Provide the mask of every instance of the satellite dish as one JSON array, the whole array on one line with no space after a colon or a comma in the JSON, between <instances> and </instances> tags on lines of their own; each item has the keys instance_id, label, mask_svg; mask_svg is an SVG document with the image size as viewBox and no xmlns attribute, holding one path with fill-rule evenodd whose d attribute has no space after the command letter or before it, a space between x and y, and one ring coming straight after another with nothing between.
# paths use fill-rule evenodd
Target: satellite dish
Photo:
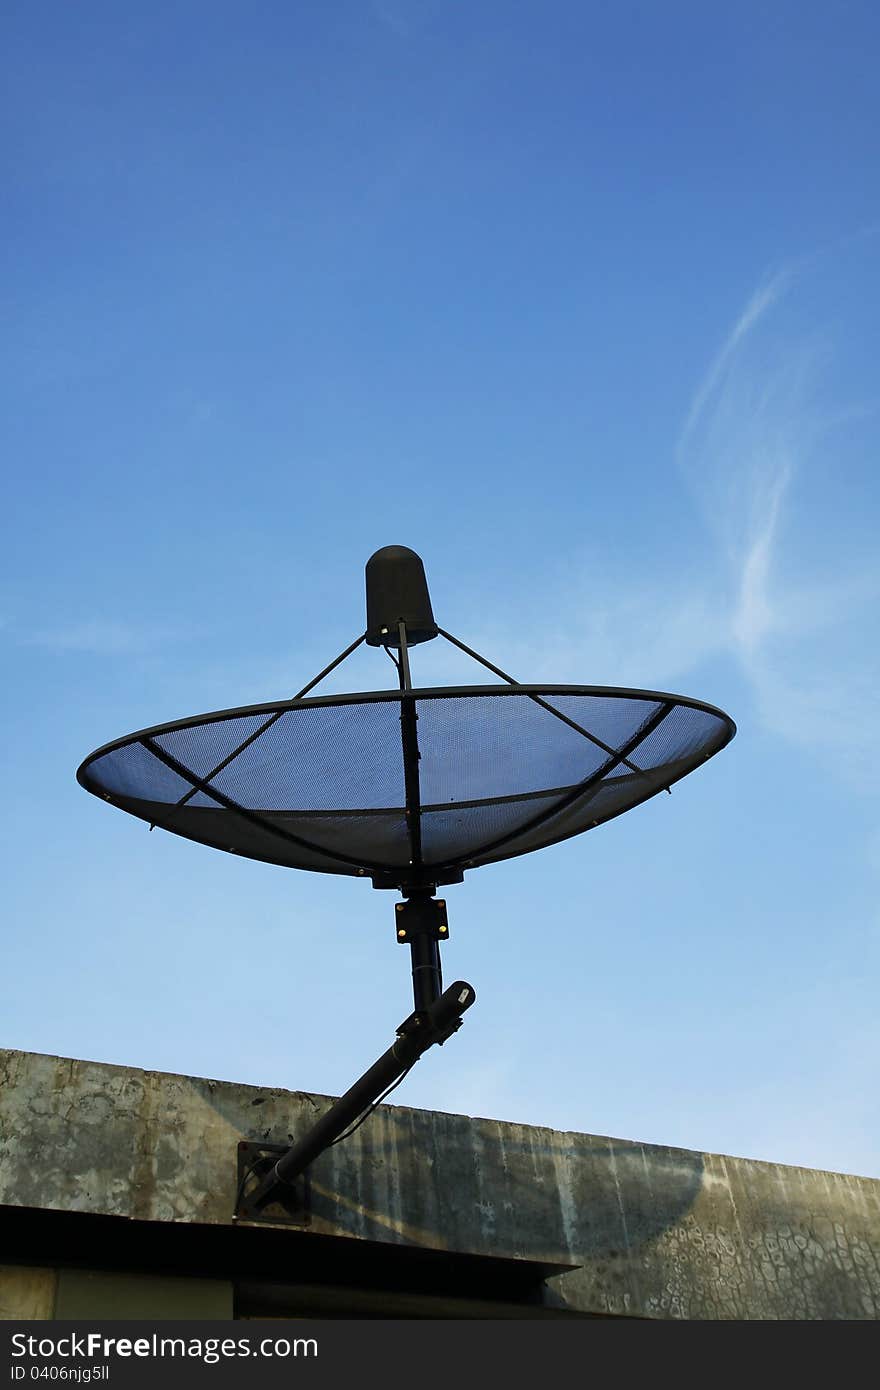
<instances>
[{"instance_id":1,"label":"satellite dish","mask_svg":"<svg viewBox=\"0 0 880 1390\"><path fill-rule=\"evenodd\" d=\"M411 947L415 1012L400 1026L395 1044L298 1143L262 1174L256 1192L239 1202L253 1217L354 1121L374 1108L380 1091L401 1080L426 1048L449 1037L476 996L471 986L460 980L443 993L438 944L449 936L445 901L434 898L438 886L461 882L465 872L550 845L590 830L665 790L722 749L736 733L733 721L719 709L694 699L651 691L587 686L522 684L436 624L421 559L407 547L393 546L377 551L366 565L367 629L291 700L227 710L154 726L109 743L87 757L76 774L84 789L155 826L223 851L293 868L356 876L403 894L395 913L397 939ZM409 649L441 636L502 679L502 684L421 689L412 685ZM317 697L310 692L362 643L386 649L397 667L398 689Z\"/></svg>"}]
</instances>

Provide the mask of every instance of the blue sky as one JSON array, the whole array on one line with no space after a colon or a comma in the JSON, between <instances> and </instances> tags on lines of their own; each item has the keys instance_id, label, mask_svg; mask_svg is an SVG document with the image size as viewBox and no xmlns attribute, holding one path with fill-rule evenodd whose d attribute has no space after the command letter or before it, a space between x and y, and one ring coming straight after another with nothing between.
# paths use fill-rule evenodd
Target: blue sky
<instances>
[{"instance_id":1,"label":"blue sky","mask_svg":"<svg viewBox=\"0 0 880 1390\"><path fill-rule=\"evenodd\" d=\"M405 543L423 554L439 622L521 679L674 689L722 706L739 724L734 744L674 791L583 837L476 873L450 890L446 977L470 979L479 995L460 1035L422 1061L394 1098L403 1103L880 1176L880 936L878 435L878 9L870 3L619 4L343 1L320 4L7 5L3 25L3 683L7 706L3 1046L338 1095L385 1048L410 1005L408 959L394 944L392 896L356 882L248 863L156 832L84 795L73 778L81 758L104 741L168 718L290 696L363 628L363 563L379 545ZM418 682L482 681L480 670L434 642L413 654ZM360 651L325 689L383 687L395 673L382 653Z\"/></svg>"}]
</instances>

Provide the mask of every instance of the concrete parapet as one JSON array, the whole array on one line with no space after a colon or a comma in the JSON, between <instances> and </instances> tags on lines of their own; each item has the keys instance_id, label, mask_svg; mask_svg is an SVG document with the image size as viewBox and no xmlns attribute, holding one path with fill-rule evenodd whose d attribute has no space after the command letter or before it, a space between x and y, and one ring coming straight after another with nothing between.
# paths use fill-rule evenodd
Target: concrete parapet
<instances>
[{"instance_id":1,"label":"concrete parapet","mask_svg":"<svg viewBox=\"0 0 880 1390\"><path fill-rule=\"evenodd\" d=\"M312 1168L308 1238L330 1237L382 1246L573 1267L546 1283L546 1307L583 1314L670 1318L874 1319L880 1316L880 1181L497 1121L383 1105L351 1138L321 1155ZM16 1208L235 1230L236 1146L240 1139L281 1143L298 1136L331 1104L331 1098L12 1051L0 1051L0 1203ZM45 1270L31 1271L33 1288L46 1289Z\"/></svg>"}]
</instances>

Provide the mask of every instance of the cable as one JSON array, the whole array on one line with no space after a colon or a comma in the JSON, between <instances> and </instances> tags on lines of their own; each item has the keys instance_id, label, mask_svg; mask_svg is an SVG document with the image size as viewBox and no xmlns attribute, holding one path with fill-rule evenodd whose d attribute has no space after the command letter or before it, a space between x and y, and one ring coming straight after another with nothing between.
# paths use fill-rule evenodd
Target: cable
<instances>
[{"instance_id":1,"label":"cable","mask_svg":"<svg viewBox=\"0 0 880 1390\"><path fill-rule=\"evenodd\" d=\"M350 1137L374 1112L383 1101L404 1081L420 1058L416 1058L388 1088L370 1105L359 1119L346 1131L326 1147L331 1147ZM254 1174L259 1166L267 1162L266 1155L253 1160L243 1175L238 1187L233 1212L238 1213L247 1183Z\"/></svg>"},{"instance_id":2,"label":"cable","mask_svg":"<svg viewBox=\"0 0 880 1390\"><path fill-rule=\"evenodd\" d=\"M238 1187L233 1210L234 1214L238 1213L241 1202L244 1195L245 1188L249 1180L259 1166L267 1161L267 1156L264 1155L254 1160L249 1166L244 1173Z\"/></svg>"},{"instance_id":3,"label":"cable","mask_svg":"<svg viewBox=\"0 0 880 1390\"><path fill-rule=\"evenodd\" d=\"M389 646L383 644L383 649L400 672L401 664L399 660L395 658Z\"/></svg>"},{"instance_id":4,"label":"cable","mask_svg":"<svg viewBox=\"0 0 880 1390\"><path fill-rule=\"evenodd\" d=\"M406 1069L364 1113L348 1130L334 1140L328 1147L338 1144L352 1135L374 1112L392 1091L404 1081L419 1059L417 1058Z\"/></svg>"}]
</instances>

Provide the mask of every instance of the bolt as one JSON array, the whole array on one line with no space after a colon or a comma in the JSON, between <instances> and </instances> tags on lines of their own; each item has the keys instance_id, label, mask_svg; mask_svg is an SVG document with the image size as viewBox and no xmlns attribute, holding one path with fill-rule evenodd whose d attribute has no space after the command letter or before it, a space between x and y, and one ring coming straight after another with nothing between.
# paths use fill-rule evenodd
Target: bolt
<instances>
[{"instance_id":1,"label":"bolt","mask_svg":"<svg viewBox=\"0 0 880 1390\"><path fill-rule=\"evenodd\" d=\"M396 911L400 913L403 909L404 904L400 903L396 904Z\"/></svg>"},{"instance_id":2,"label":"bolt","mask_svg":"<svg viewBox=\"0 0 880 1390\"><path fill-rule=\"evenodd\" d=\"M406 939L406 930L402 928L397 933L399 939L404 940Z\"/></svg>"}]
</instances>

